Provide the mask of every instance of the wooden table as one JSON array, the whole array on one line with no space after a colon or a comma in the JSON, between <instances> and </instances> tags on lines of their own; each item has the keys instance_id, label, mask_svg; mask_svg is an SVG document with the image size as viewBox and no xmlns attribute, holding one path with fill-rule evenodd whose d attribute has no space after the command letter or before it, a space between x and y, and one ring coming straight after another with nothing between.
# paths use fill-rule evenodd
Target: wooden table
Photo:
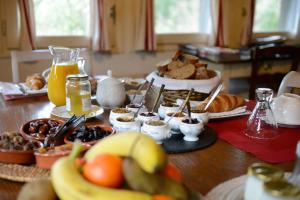
<instances>
[{"instance_id":1,"label":"wooden table","mask_svg":"<svg viewBox=\"0 0 300 200\"><path fill-rule=\"evenodd\" d=\"M184 182L187 186L205 195L210 190L217 185L227 180L246 173L248 166L256 162L262 162L250 154L242 151L223 141L218 139L215 144L205 149L200 150L188 153L174 154L169 156L170 161L178 167L182 171ZM11 101L5 102L1 95L0 100L0 132L7 131L16 131L20 128L22 124L32 119L38 118L49 117L54 104L49 103L47 97L35 97ZM15 199L23 183L19 183L0 179L0 200L8 200ZM90 123L107 123L108 112L106 111L103 115L88 122ZM293 168L294 162L289 162L278 165L282 168L289 171Z\"/></svg>"}]
</instances>

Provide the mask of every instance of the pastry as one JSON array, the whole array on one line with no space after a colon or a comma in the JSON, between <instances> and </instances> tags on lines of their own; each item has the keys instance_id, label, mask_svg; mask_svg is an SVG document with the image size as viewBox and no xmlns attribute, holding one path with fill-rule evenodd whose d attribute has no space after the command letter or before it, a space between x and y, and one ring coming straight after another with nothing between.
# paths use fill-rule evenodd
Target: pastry
<instances>
[{"instance_id":1,"label":"pastry","mask_svg":"<svg viewBox=\"0 0 300 200\"><path fill-rule=\"evenodd\" d=\"M46 82L43 76L39 74L35 74L28 76L26 79L26 83L25 83L28 88L29 86L29 88L34 90L38 90L44 87L46 83Z\"/></svg>"},{"instance_id":2,"label":"pastry","mask_svg":"<svg viewBox=\"0 0 300 200\"><path fill-rule=\"evenodd\" d=\"M216 97L207 109L208 112L212 112L214 113L219 112L223 112L230 111L234 109L242 106L245 105L245 101L244 98L226 93L222 93ZM204 110L205 107L209 100L210 99L206 99L204 102L197 106L197 110Z\"/></svg>"}]
</instances>

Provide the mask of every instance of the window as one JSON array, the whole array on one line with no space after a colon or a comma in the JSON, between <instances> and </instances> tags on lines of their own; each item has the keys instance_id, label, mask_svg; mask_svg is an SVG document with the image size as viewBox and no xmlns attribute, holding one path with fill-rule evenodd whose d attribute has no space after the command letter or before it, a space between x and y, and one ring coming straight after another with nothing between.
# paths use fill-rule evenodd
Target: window
<instances>
[{"instance_id":1,"label":"window","mask_svg":"<svg viewBox=\"0 0 300 200\"><path fill-rule=\"evenodd\" d=\"M299 0L256 0L255 10L254 27L254 32L289 32L287 33L295 32L297 28L297 24L299 17L299 10L300 5Z\"/></svg>"},{"instance_id":2,"label":"window","mask_svg":"<svg viewBox=\"0 0 300 200\"><path fill-rule=\"evenodd\" d=\"M54 44L54 41L58 42L62 42L70 39L75 42L74 45L85 46L85 45L90 33L89 20L90 22L90 0L33 0L34 19L35 25L35 31L37 39L38 46L46 46L50 43ZM72 39L76 38L76 40Z\"/></svg>"},{"instance_id":3,"label":"window","mask_svg":"<svg viewBox=\"0 0 300 200\"><path fill-rule=\"evenodd\" d=\"M158 42L160 42L160 38L164 38L172 42L177 43L183 40L186 42L194 42L191 40L195 40L199 41L199 37L210 33L211 26L210 7L210 0L155 0L155 31L158 36Z\"/></svg>"}]
</instances>

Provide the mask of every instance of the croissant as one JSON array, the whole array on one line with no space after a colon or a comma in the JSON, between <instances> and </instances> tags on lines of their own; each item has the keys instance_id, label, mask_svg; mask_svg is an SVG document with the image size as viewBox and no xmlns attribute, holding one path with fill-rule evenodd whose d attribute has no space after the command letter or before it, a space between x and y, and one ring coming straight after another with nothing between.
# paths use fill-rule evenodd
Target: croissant
<instances>
[{"instance_id":1,"label":"croissant","mask_svg":"<svg viewBox=\"0 0 300 200\"><path fill-rule=\"evenodd\" d=\"M230 111L238 107L245 105L245 101L244 98L235 95L231 95L227 93L222 93L216 97L210 105L207 110L208 112L212 112L214 113L219 112L223 112ZM204 110L205 107L209 100L210 99L206 99L204 102L197 106L197 110Z\"/></svg>"},{"instance_id":2,"label":"croissant","mask_svg":"<svg viewBox=\"0 0 300 200\"><path fill-rule=\"evenodd\" d=\"M39 74L34 74L32 75L27 77L26 80L26 85L30 88L35 90L39 90L39 89L43 88L46 83L46 82L43 76Z\"/></svg>"}]
</instances>

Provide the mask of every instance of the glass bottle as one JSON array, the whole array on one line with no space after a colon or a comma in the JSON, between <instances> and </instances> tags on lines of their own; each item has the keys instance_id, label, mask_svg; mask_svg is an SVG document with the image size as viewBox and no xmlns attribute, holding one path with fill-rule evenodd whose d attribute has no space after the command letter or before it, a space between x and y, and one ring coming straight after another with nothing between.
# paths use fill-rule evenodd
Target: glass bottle
<instances>
[{"instance_id":1,"label":"glass bottle","mask_svg":"<svg viewBox=\"0 0 300 200\"><path fill-rule=\"evenodd\" d=\"M273 92L272 89L266 88L260 88L256 89L256 98L257 102L255 107L247 122L245 133L245 134L251 138L258 139L271 139L279 135L277 123L276 124L272 110L270 106L270 100L271 102L273 96Z\"/></svg>"},{"instance_id":2,"label":"glass bottle","mask_svg":"<svg viewBox=\"0 0 300 200\"><path fill-rule=\"evenodd\" d=\"M91 87L90 82L88 79L88 75L84 74L78 74L74 75L71 75L67 76L66 91L66 110L72 115L80 116L81 115L86 115L90 113L91 109Z\"/></svg>"}]
</instances>

